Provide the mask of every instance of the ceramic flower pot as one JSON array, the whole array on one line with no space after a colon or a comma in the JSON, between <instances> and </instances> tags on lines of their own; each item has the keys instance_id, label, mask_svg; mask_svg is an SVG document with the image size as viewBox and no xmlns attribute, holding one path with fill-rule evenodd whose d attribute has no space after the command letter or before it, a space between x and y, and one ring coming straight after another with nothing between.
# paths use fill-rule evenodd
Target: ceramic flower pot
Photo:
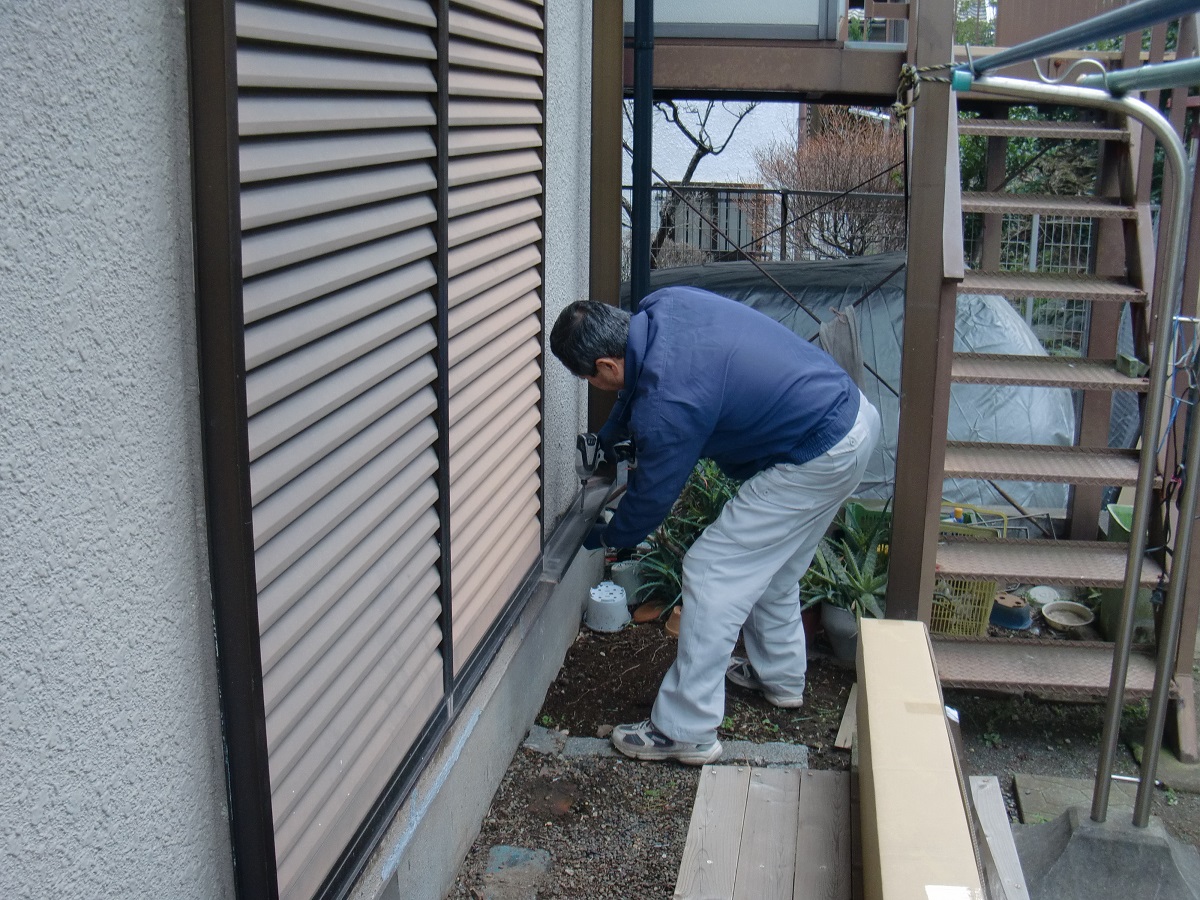
<instances>
[{"instance_id":1,"label":"ceramic flower pot","mask_svg":"<svg viewBox=\"0 0 1200 900\"><path fill-rule=\"evenodd\" d=\"M826 603L821 603L821 621L836 658L843 661L851 661L855 659L857 647L858 623L855 615L852 611Z\"/></svg>"}]
</instances>

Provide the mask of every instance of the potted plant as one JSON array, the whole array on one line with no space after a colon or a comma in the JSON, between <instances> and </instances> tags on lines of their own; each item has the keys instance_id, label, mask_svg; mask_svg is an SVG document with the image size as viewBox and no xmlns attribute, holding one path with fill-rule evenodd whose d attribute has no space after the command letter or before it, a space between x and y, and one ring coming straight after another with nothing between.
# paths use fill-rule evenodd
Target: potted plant
<instances>
[{"instance_id":1,"label":"potted plant","mask_svg":"<svg viewBox=\"0 0 1200 900\"><path fill-rule=\"evenodd\" d=\"M887 543L890 533L890 517L886 508L881 514L864 510L855 503L845 506L835 535L823 537L812 562L801 582L801 591L806 608L820 603L822 624L837 659L852 660L856 652L858 619L865 615L880 618L884 616L883 604L887 585Z\"/></svg>"},{"instance_id":2,"label":"potted plant","mask_svg":"<svg viewBox=\"0 0 1200 900\"><path fill-rule=\"evenodd\" d=\"M726 476L712 460L704 459L697 463L668 516L649 539L649 549L636 553L635 558L640 564L639 598L654 606L654 617L667 619L668 630L678 634L679 605L682 598L682 570L684 557L701 532L718 517L726 502L737 493L739 483Z\"/></svg>"}]
</instances>

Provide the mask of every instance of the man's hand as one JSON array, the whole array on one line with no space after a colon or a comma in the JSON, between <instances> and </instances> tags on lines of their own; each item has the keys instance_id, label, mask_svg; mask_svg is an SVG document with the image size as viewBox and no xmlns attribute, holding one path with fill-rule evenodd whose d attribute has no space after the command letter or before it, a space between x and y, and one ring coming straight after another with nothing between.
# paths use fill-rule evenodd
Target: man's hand
<instances>
[{"instance_id":1,"label":"man's hand","mask_svg":"<svg viewBox=\"0 0 1200 900\"><path fill-rule=\"evenodd\" d=\"M606 525L604 522L596 522L592 527L585 539L583 543L583 548L590 551L600 549L605 546L603 537Z\"/></svg>"}]
</instances>

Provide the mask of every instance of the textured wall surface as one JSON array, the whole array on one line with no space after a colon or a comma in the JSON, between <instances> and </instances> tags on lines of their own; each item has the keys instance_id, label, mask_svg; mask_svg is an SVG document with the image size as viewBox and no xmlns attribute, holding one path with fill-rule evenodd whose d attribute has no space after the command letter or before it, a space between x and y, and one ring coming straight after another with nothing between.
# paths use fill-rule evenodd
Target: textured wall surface
<instances>
[{"instance_id":1,"label":"textured wall surface","mask_svg":"<svg viewBox=\"0 0 1200 900\"><path fill-rule=\"evenodd\" d=\"M111 4L66 0L52 4L0 3L0 437L0 743L5 771L0 799L0 895L6 898L195 897L233 896L204 533L190 239L185 27L182 4L140 0Z\"/></svg>"},{"instance_id":2,"label":"textured wall surface","mask_svg":"<svg viewBox=\"0 0 1200 900\"><path fill-rule=\"evenodd\" d=\"M588 296L590 176L591 5L581 0L553 0L547 4L546 195L545 252L546 288L545 329L547 338L545 352L545 524L548 533L575 497L580 485L574 473L573 455L576 435L586 428L586 384L569 373L549 352L548 335L556 317L565 305Z\"/></svg>"}]
</instances>

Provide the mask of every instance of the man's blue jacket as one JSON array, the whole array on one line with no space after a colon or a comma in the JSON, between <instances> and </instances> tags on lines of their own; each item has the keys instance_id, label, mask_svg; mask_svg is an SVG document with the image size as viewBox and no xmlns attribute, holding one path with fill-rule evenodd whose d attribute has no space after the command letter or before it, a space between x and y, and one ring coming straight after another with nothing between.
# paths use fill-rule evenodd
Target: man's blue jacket
<instances>
[{"instance_id":1,"label":"man's blue jacket","mask_svg":"<svg viewBox=\"0 0 1200 900\"><path fill-rule=\"evenodd\" d=\"M860 392L850 377L824 352L760 312L734 301L694 287L668 287L648 294L631 320L625 359L625 386L600 436L604 444L632 435L638 464L631 472L627 491L603 536L607 546L630 547L640 542L666 517L698 459L711 458L734 479L745 479L777 463L805 463L830 449L848 433L858 414Z\"/></svg>"}]
</instances>

